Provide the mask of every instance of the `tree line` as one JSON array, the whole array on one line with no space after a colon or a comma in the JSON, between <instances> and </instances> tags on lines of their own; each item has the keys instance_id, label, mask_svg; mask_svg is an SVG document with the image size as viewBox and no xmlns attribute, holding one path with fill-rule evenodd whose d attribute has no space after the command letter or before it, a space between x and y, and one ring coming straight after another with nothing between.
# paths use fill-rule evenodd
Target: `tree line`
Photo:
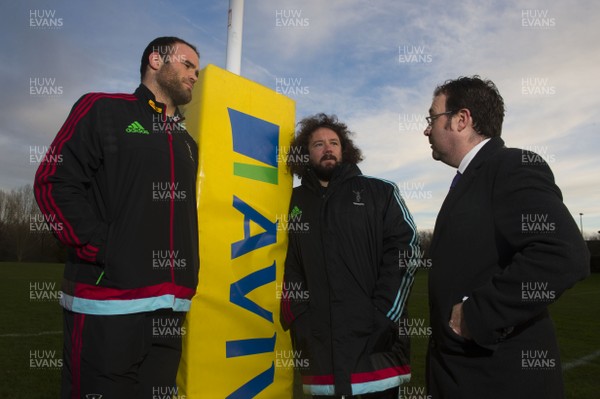
<instances>
[{"instance_id":1,"label":"tree line","mask_svg":"<svg viewBox=\"0 0 600 399\"><path fill-rule=\"evenodd\" d=\"M35 262L56 262L63 263L66 258L66 248L53 235L49 229L53 223L55 228L60 229L60 225L55 224L53 220L47 220L41 212L36 202L32 185L25 185L9 191L0 189L0 261ZM428 258L428 251L432 235L431 230L419 231L421 247L420 257ZM597 234L592 237L588 237L588 240L596 241L600 238Z\"/></svg>"},{"instance_id":2,"label":"tree line","mask_svg":"<svg viewBox=\"0 0 600 399\"><path fill-rule=\"evenodd\" d=\"M53 235L47 222L36 203L32 185L25 185L9 191L0 190L0 261L60 262L64 262L66 258L66 249Z\"/></svg>"}]
</instances>

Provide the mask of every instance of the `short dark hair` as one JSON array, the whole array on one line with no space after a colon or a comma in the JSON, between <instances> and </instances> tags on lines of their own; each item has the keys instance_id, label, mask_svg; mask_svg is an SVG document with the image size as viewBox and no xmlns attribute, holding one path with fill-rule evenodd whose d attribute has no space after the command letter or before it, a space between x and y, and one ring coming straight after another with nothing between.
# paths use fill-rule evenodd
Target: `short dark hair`
<instances>
[{"instance_id":1,"label":"short dark hair","mask_svg":"<svg viewBox=\"0 0 600 399\"><path fill-rule=\"evenodd\" d=\"M483 80L477 75L470 77L460 77L454 80L448 80L434 90L434 97L443 94L446 96L446 110L455 112L461 109L465 108L470 110L473 120L473 126L476 132L487 137L501 137L502 125L505 113L504 102L495 84L490 80Z\"/></svg>"},{"instance_id":2,"label":"short dark hair","mask_svg":"<svg viewBox=\"0 0 600 399\"><path fill-rule=\"evenodd\" d=\"M355 133L349 131L347 125L339 121L336 115L328 115L324 113L320 113L315 115L304 118L298 124L298 130L294 139L291 144L291 148L287 160L287 165L291 172L302 178L310 168L309 154L309 150L308 146L311 135L320 128L328 128L334 131L339 138L342 149L342 163L357 164L364 159L361 150L355 146L350 136ZM299 159L304 162L298 162Z\"/></svg>"},{"instance_id":3,"label":"short dark hair","mask_svg":"<svg viewBox=\"0 0 600 399\"><path fill-rule=\"evenodd\" d=\"M140 70L140 74L142 81L145 75L147 67L149 64L149 55L154 52L158 52L162 58L170 53L169 47L177 43L180 43L188 46L194 50L199 57L199 54L195 46L177 37L168 36L164 37L159 37L150 42L147 46L144 51L141 59Z\"/></svg>"}]
</instances>

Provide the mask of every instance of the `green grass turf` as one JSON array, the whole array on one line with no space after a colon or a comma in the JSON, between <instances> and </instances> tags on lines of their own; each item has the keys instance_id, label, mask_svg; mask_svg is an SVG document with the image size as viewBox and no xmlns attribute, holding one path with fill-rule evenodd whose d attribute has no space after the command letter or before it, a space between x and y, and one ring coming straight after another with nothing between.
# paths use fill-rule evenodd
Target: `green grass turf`
<instances>
[{"instance_id":1,"label":"green grass turf","mask_svg":"<svg viewBox=\"0 0 600 399\"><path fill-rule=\"evenodd\" d=\"M62 362L62 311L57 299L52 298L36 300L32 296L54 296L60 288L63 266L58 264L50 264L10 263L0 263L0 304L0 354L0 398L59 398L60 370L52 367ZM36 367L36 359L31 357L31 353L43 355L37 361L40 367ZM49 289L36 289L39 287L52 287ZM21 336L6 336L9 334L18 334ZM31 367L31 359L34 367Z\"/></svg>"},{"instance_id":2,"label":"green grass turf","mask_svg":"<svg viewBox=\"0 0 600 399\"><path fill-rule=\"evenodd\" d=\"M62 345L62 335L56 332L62 330L62 313L56 299L46 298L37 301L30 296L53 296L52 290L59 290L63 266L58 264L26 263L0 263L1 299L0 317L0 398L59 398L60 370L45 365L53 366L61 359ZM563 366L600 350L600 274L594 274L568 291L550 308L557 330ZM600 355L585 363L564 372L567 399L596 399L600 390ZM420 271L417 275L409 303L410 318L424 319L428 326L427 297L427 272ZM413 337L412 342L412 380L409 386L414 388L413 392L418 392L425 387L424 369L427 337ZM46 361L37 362L43 367L32 367L31 354L43 354ZM49 294L36 294L44 283Z\"/></svg>"}]
</instances>

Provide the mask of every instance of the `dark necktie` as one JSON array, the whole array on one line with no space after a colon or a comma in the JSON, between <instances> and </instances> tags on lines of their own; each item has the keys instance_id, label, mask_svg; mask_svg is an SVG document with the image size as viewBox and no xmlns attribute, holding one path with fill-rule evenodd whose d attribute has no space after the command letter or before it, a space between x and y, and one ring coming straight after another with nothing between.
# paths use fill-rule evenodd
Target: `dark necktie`
<instances>
[{"instance_id":1,"label":"dark necktie","mask_svg":"<svg viewBox=\"0 0 600 399\"><path fill-rule=\"evenodd\" d=\"M450 189L454 188L458 182L460 178L462 175L458 170L457 172L453 179L451 183Z\"/></svg>"}]
</instances>

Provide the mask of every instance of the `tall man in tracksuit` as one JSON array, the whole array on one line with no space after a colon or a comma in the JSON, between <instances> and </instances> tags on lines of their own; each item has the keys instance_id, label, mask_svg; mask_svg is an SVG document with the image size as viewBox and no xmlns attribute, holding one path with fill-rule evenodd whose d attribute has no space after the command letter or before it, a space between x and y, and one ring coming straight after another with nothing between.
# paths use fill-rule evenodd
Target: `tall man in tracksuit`
<instances>
[{"instance_id":1,"label":"tall man in tracksuit","mask_svg":"<svg viewBox=\"0 0 600 399\"><path fill-rule=\"evenodd\" d=\"M181 350L181 337L185 332L183 321L196 289L199 264L195 191L197 164L197 146L186 130L177 106L189 103L198 74L199 56L195 47L176 37L160 37L151 42L144 51L141 62L141 83L134 94L89 93L79 99L49 148L57 162L42 162L35 176L35 193L40 209L55 228L54 235L69 247L60 302L64 309L64 343L62 385L62 398L98 397L109 398L151 398L154 394L173 391Z\"/></svg>"},{"instance_id":2,"label":"tall man in tracksuit","mask_svg":"<svg viewBox=\"0 0 600 399\"><path fill-rule=\"evenodd\" d=\"M413 254L418 254L418 237L415 225L394 183L363 175L356 164L363 159L360 150L354 146L347 127L334 116L319 114L301 121L287 161L291 170L301 178L301 185L293 190L288 218L289 244L282 287L281 319L284 328L291 328L294 351L301 359L294 364L300 364L304 393L319 397L397 398L399 385L410 380L409 343L399 332L399 319L406 316L406 301L412 285L414 269Z\"/></svg>"}]
</instances>

